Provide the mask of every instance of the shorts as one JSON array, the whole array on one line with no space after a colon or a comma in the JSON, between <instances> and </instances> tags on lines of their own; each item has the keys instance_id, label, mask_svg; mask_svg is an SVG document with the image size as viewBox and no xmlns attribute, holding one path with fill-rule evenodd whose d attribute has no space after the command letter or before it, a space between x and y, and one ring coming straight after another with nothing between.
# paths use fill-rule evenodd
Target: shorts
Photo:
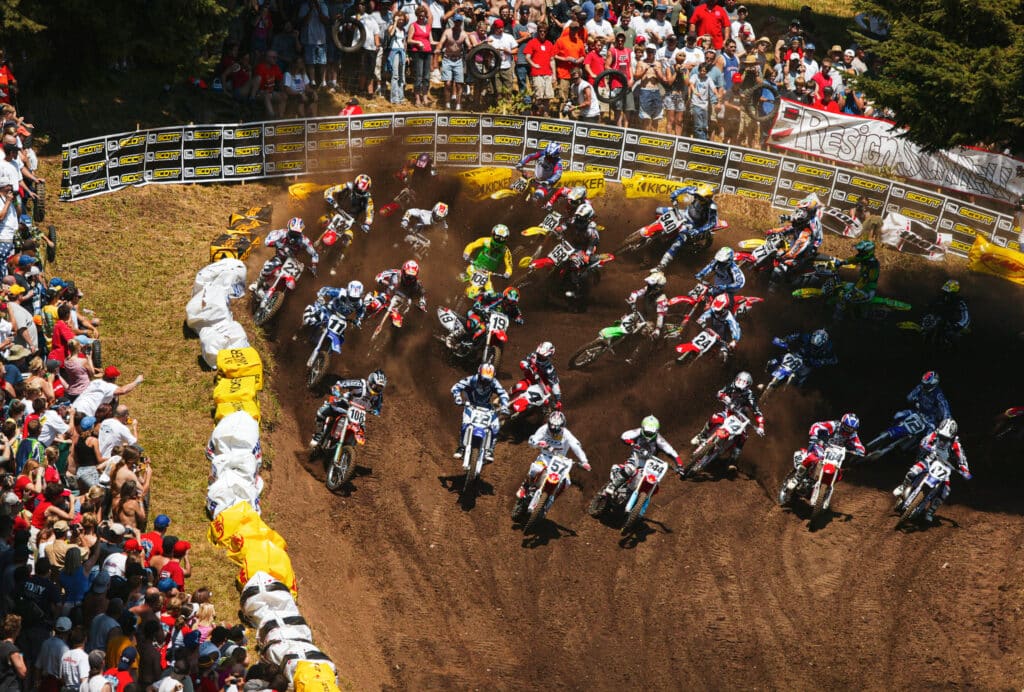
<instances>
[{"instance_id":1,"label":"shorts","mask_svg":"<svg viewBox=\"0 0 1024 692\"><path fill-rule=\"evenodd\" d=\"M431 42L435 43L439 42L444 32L444 27L438 28L431 28Z\"/></svg>"},{"instance_id":2,"label":"shorts","mask_svg":"<svg viewBox=\"0 0 1024 692\"><path fill-rule=\"evenodd\" d=\"M440 73L442 82L453 82L459 84L465 83L464 63L461 58L454 59L443 57L441 62Z\"/></svg>"},{"instance_id":3,"label":"shorts","mask_svg":"<svg viewBox=\"0 0 1024 692\"><path fill-rule=\"evenodd\" d=\"M653 89L646 88L638 90L639 111L638 115L641 120L654 119L660 119L664 114L663 102L664 100L663 95L660 89Z\"/></svg>"},{"instance_id":4,"label":"shorts","mask_svg":"<svg viewBox=\"0 0 1024 692\"><path fill-rule=\"evenodd\" d=\"M557 78L557 88L558 98L562 101L567 101L570 99L571 87L571 83L570 79Z\"/></svg>"},{"instance_id":5,"label":"shorts","mask_svg":"<svg viewBox=\"0 0 1024 692\"><path fill-rule=\"evenodd\" d=\"M368 77L372 78L377 77L376 71L377 65L377 58L378 50L364 50L361 51L361 71Z\"/></svg>"},{"instance_id":6,"label":"shorts","mask_svg":"<svg viewBox=\"0 0 1024 692\"><path fill-rule=\"evenodd\" d=\"M514 67L503 68L498 70L494 77L495 86L498 92L511 92L515 91L516 84L514 71Z\"/></svg>"},{"instance_id":7,"label":"shorts","mask_svg":"<svg viewBox=\"0 0 1024 692\"><path fill-rule=\"evenodd\" d=\"M554 99L553 79L553 75L538 75L531 78L534 92L534 98L541 99Z\"/></svg>"},{"instance_id":8,"label":"shorts","mask_svg":"<svg viewBox=\"0 0 1024 692\"><path fill-rule=\"evenodd\" d=\"M326 45L318 45L313 44L304 46L304 57L307 65L325 65L327 61L326 49Z\"/></svg>"},{"instance_id":9,"label":"shorts","mask_svg":"<svg viewBox=\"0 0 1024 692\"><path fill-rule=\"evenodd\" d=\"M666 111L686 111L686 97L684 92L673 91L666 94L663 102L663 106Z\"/></svg>"}]
</instances>

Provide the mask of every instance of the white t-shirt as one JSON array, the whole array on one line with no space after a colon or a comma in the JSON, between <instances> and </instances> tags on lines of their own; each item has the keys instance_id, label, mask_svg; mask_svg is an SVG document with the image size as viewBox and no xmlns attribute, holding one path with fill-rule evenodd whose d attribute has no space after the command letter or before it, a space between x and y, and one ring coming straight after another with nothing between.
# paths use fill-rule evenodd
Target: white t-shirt
<instances>
[{"instance_id":1,"label":"white t-shirt","mask_svg":"<svg viewBox=\"0 0 1024 692\"><path fill-rule=\"evenodd\" d=\"M34 353L38 350L38 328L34 321L31 313L19 304L14 302L9 302L8 304L13 317L18 326L18 330L27 329L27 338L24 344L28 349ZM2 233L0 233L0 242L5 242ZM21 342L20 338L16 336L16 342ZM13 204L11 210L12 214L14 210Z\"/></svg>"},{"instance_id":2,"label":"white t-shirt","mask_svg":"<svg viewBox=\"0 0 1024 692\"><path fill-rule=\"evenodd\" d=\"M98 379L92 381L82 393L73 401L73 407L76 412L82 413L86 416L94 416L98 407L102 404L111 402L118 387L115 383L109 382L103 379Z\"/></svg>"},{"instance_id":3,"label":"white t-shirt","mask_svg":"<svg viewBox=\"0 0 1024 692\"><path fill-rule=\"evenodd\" d=\"M294 74L290 72L284 74L284 85L285 89L302 93L310 82L308 77L305 73L301 73Z\"/></svg>"},{"instance_id":4,"label":"white t-shirt","mask_svg":"<svg viewBox=\"0 0 1024 692\"><path fill-rule=\"evenodd\" d=\"M657 37L664 41L668 36L673 34L674 30L670 22L666 20L659 21L655 19L653 19L648 22L648 37Z\"/></svg>"},{"instance_id":5,"label":"white t-shirt","mask_svg":"<svg viewBox=\"0 0 1024 692\"><path fill-rule=\"evenodd\" d=\"M13 244L19 226L17 210L16 204L12 201L8 209L7 213L0 222L0 243L4 243ZM0 183L16 185L9 180L5 179L0 174Z\"/></svg>"},{"instance_id":6,"label":"white t-shirt","mask_svg":"<svg viewBox=\"0 0 1024 692\"><path fill-rule=\"evenodd\" d=\"M516 50L518 45L514 37L507 33L503 33L500 37L496 35L492 35L488 37L488 41L501 55L500 69L508 69L512 67L514 58L512 51Z\"/></svg>"},{"instance_id":7,"label":"white t-shirt","mask_svg":"<svg viewBox=\"0 0 1024 692\"><path fill-rule=\"evenodd\" d=\"M101 568L112 577L120 577L124 579L125 575L127 556L125 553L115 553L108 556L104 561Z\"/></svg>"},{"instance_id":8,"label":"white t-shirt","mask_svg":"<svg viewBox=\"0 0 1024 692\"><path fill-rule=\"evenodd\" d=\"M599 21L596 17L586 23L585 28L589 36L592 36L602 41L606 41L613 38L614 34L614 26L606 19Z\"/></svg>"},{"instance_id":9,"label":"white t-shirt","mask_svg":"<svg viewBox=\"0 0 1024 692\"><path fill-rule=\"evenodd\" d=\"M80 692L102 692L113 688L105 676L100 673L89 678L80 688Z\"/></svg>"},{"instance_id":10,"label":"white t-shirt","mask_svg":"<svg viewBox=\"0 0 1024 692\"><path fill-rule=\"evenodd\" d=\"M440 29L444 28L444 22L445 6L436 0L432 0L428 6L431 16L431 29Z\"/></svg>"},{"instance_id":11,"label":"white t-shirt","mask_svg":"<svg viewBox=\"0 0 1024 692\"><path fill-rule=\"evenodd\" d=\"M88 679L89 670L88 655L82 647L68 650L62 657L60 662L61 680L63 685L75 687L80 685L82 681Z\"/></svg>"},{"instance_id":12,"label":"white t-shirt","mask_svg":"<svg viewBox=\"0 0 1024 692\"><path fill-rule=\"evenodd\" d=\"M109 457L114 446L119 444L128 445L132 445L136 443L137 439L132 433L129 427L116 418L107 418L100 426L98 436L99 449L103 457Z\"/></svg>"},{"instance_id":13,"label":"white t-shirt","mask_svg":"<svg viewBox=\"0 0 1024 692\"><path fill-rule=\"evenodd\" d=\"M585 101L584 97L588 89L590 92L590 105L580 110L580 117L595 117L600 115L600 103L596 97L592 85L585 80L581 79L577 89L577 103L581 104Z\"/></svg>"},{"instance_id":14,"label":"white t-shirt","mask_svg":"<svg viewBox=\"0 0 1024 692\"><path fill-rule=\"evenodd\" d=\"M41 429L38 438L44 446L48 446L59 436L65 433L69 430L69 426L61 417L57 411L51 410L46 410L40 418Z\"/></svg>"},{"instance_id":15,"label":"white t-shirt","mask_svg":"<svg viewBox=\"0 0 1024 692\"><path fill-rule=\"evenodd\" d=\"M697 47L690 48L688 47L682 47L682 51L686 57L684 63L684 67L688 69L695 67L704 61L704 53L702 49Z\"/></svg>"},{"instance_id":16,"label":"white t-shirt","mask_svg":"<svg viewBox=\"0 0 1024 692\"><path fill-rule=\"evenodd\" d=\"M372 15L364 15L360 21L365 30L365 40L363 46L363 50L376 51L378 47L376 39L381 36L381 31L379 23L374 19Z\"/></svg>"}]
</instances>

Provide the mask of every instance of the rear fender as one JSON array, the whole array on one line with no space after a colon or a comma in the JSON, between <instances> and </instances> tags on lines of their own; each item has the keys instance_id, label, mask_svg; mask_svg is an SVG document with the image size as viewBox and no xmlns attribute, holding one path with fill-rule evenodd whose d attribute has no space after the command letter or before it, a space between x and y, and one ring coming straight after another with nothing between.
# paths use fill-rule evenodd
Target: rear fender
<instances>
[{"instance_id":1,"label":"rear fender","mask_svg":"<svg viewBox=\"0 0 1024 692\"><path fill-rule=\"evenodd\" d=\"M677 353L682 354L690 352L699 353L700 349L693 345L692 342L684 342L686 343L681 343L676 346L675 349Z\"/></svg>"},{"instance_id":2,"label":"rear fender","mask_svg":"<svg viewBox=\"0 0 1024 692\"><path fill-rule=\"evenodd\" d=\"M752 264L756 261L755 257L751 253L747 252L736 252L734 255L736 262L748 262Z\"/></svg>"},{"instance_id":3,"label":"rear fender","mask_svg":"<svg viewBox=\"0 0 1024 692\"><path fill-rule=\"evenodd\" d=\"M514 412L521 413L527 409L529 405L528 399L525 395L517 397L511 401L510 405Z\"/></svg>"},{"instance_id":4,"label":"rear fender","mask_svg":"<svg viewBox=\"0 0 1024 692\"><path fill-rule=\"evenodd\" d=\"M688 295L679 295L669 299L668 303L670 307L675 305L682 304L692 306L697 303L697 299L692 297Z\"/></svg>"},{"instance_id":5,"label":"rear fender","mask_svg":"<svg viewBox=\"0 0 1024 692\"><path fill-rule=\"evenodd\" d=\"M664 227L660 222L656 222L644 227L640 231L641 235L646 238L651 238L662 232Z\"/></svg>"}]
</instances>

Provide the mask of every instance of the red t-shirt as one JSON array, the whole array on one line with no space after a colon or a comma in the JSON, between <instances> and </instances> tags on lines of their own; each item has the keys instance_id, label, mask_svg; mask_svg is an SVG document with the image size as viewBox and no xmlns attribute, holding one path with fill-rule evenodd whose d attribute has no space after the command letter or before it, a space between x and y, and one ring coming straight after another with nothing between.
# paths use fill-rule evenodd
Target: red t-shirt
<instances>
[{"instance_id":1,"label":"red t-shirt","mask_svg":"<svg viewBox=\"0 0 1024 692\"><path fill-rule=\"evenodd\" d=\"M35 508L32 514L31 524L34 528L41 529L44 527L46 522L45 517L46 510L54 504L41 499Z\"/></svg>"},{"instance_id":2,"label":"red t-shirt","mask_svg":"<svg viewBox=\"0 0 1024 692\"><path fill-rule=\"evenodd\" d=\"M583 74L586 81L593 84L596 76L601 74L604 69L604 59L600 52L595 50L587 53L584 62ZM592 77L587 70L588 66L593 75Z\"/></svg>"},{"instance_id":3,"label":"red t-shirt","mask_svg":"<svg viewBox=\"0 0 1024 692\"><path fill-rule=\"evenodd\" d=\"M67 343L71 340L75 339L75 334L68 324L62 320L57 320L54 324L52 339L52 349L61 349L62 354L67 352ZM62 364L64 359L60 358Z\"/></svg>"},{"instance_id":4,"label":"red t-shirt","mask_svg":"<svg viewBox=\"0 0 1024 692\"><path fill-rule=\"evenodd\" d=\"M357 105L351 105L347 106L339 112L339 116L349 116L362 115L363 113L361 106Z\"/></svg>"},{"instance_id":5,"label":"red t-shirt","mask_svg":"<svg viewBox=\"0 0 1024 692\"><path fill-rule=\"evenodd\" d=\"M694 24L697 35L711 35L712 43L716 50L721 50L724 43L724 30L731 25L727 11L721 6L717 4L712 10L706 4L696 7L689 23Z\"/></svg>"},{"instance_id":6,"label":"red t-shirt","mask_svg":"<svg viewBox=\"0 0 1024 692\"><path fill-rule=\"evenodd\" d=\"M610 69L618 70L624 74L628 80L632 80L631 72L632 58L633 50L626 48L619 49L613 46L608 49L608 54L611 59L611 65Z\"/></svg>"},{"instance_id":7,"label":"red t-shirt","mask_svg":"<svg viewBox=\"0 0 1024 692\"><path fill-rule=\"evenodd\" d=\"M260 90L266 92L274 90L279 82L283 81L283 73L277 65L269 65L262 62L255 67L254 72L260 79Z\"/></svg>"},{"instance_id":8,"label":"red t-shirt","mask_svg":"<svg viewBox=\"0 0 1024 692\"><path fill-rule=\"evenodd\" d=\"M586 46L585 39L578 37L575 41L570 37L570 32L566 31L563 35L559 37L554 46L554 52L555 56L574 58L584 58L586 51ZM574 66L568 63L560 62L555 60L555 71L558 79L569 79Z\"/></svg>"},{"instance_id":9,"label":"red t-shirt","mask_svg":"<svg viewBox=\"0 0 1024 692\"><path fill-rule=\"evenodd\" d=\"M126 671L121 671L116 667L109 669L102 674L106 677L113 677L117 679L118 683L115 692L122 692L127 686L135 681L133 678L130 670Z\"/></svg>"},{"instance_id":10,"label":"red t-shirt","mask_svg":"<svg viewBox=\"0 0 1024 692\"><path fill-rule=\"evenodd\" d=\"M246 85L251 79L251 75L249 71L239 65L239 69L228 74L227 79L232 89L240 89Z\"/></svg>"},{"instance_id":11,"label":"red t-shirt","mask_svg":"<svg viewBox=\"0 0 1024 692\"><path fill-rule=\"evenodd\" d=\"M158 531L154 531L140 535L140 541L144 543L148 542L152 548L148 552L148 556L150 559L155 556L162 556L162 543L163 537Z\"/></svg>"},{"instance_id":12,"label":"red t-shirt","mask_svg":"<svg viewBox=\"0 0 1024 692\"><path fill-rule=\"evenodd\" d=\"M814 102L813 107L834 113L839 113L840 111L839 103L834 99L826 103L823 100L819 99Z\"/></svg>"},{"instance_id":13,"label":"red t-shirt","mask_svg":"<svg viewBox=\"0 0 1024 692\"><path fill-rule=\"evenodd\" d=\"M524 55L528 56L538 67L530 67L530 76L547 76L553 74L552 67L552 60L554 52L554 45L551 41L547 40L542 41L537 38L532 38L525 46L523 50Z\"/></svg>"},{"instance_id":14,"label":"red t-shirt","mask_svg":"<svg viewBox=\"0 0 1024 692\"><path fill-rule=\"evenodd\" d=\"M177 560L171 560L165 564L159 575L161 579L167 577L171 578L177 586L179 590L184 590L184 576L182 568Z\"/></svg>"}]
</instances>

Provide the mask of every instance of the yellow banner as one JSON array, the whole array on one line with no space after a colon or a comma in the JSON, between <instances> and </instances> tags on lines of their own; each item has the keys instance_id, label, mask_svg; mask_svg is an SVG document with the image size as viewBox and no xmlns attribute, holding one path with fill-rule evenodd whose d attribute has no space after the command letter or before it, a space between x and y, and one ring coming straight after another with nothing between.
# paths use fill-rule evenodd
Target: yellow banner
<instances>
[{"instance_id":1,"label":"yellow banner","mask_svg":"<svg viewBox=\"0 0 1024 692\"><path fill-rule=\"evenodd\" d=\"M210 542L228 550L228 557L241 566L244 560L244 554L248 546L265 541L273 543L283 550L287 550L287 545L281 536L267 525L248 502L241 502L220 512L210 525L207 536Z\"/></svg>"},{"instance_id":2,"label":"yellow banner","mask_svg":"<svg viewBox=\"0 0 1024 692\"><path fill-rule=\"evenodd\" d=\"M968 256L969 262L969 269L976 272L994 275L1020 285L1024 285L1024 253L997 246L984 240L981 236L977 236Z\"/></svg>"},{"instance_id":3,"label":"yellow banner","mask_svg":"<svg viewBox=\"0 0 1024 692\"><path fill-rule=\"evenodd\" d=\"M604 175L600 172L581 172L570 171L564 172L559 182L559 186L570 187L581 185L587 188L587 193L588 197L593 197L605 194L606 188Z\"/></svg>"},{"instance_id":4,"label":"yellow banner","mask_svg":"<svg viewBox=\"0 0 1024 692\"><path fill-rule=\"evenodd\" d=\"M627 198L640 198L645 197L666 198L674 191L686 185L663 177L644 174L638 174L630 178L626 178L621 181Z\"/></svg>"},{"instance_id":5,"label":"yellow banner","mask_svg":"<svg viewBox=\"0 0 1024 692\"><path fill-rule=\"evenodd\" d=\"M481 200L486 198L492 193L508 187L511 183L513 178L513 169L492 166L473 169L460 173L458 177L462 180L464 193L473 200Z\"/></svg>"}]
</instances>

